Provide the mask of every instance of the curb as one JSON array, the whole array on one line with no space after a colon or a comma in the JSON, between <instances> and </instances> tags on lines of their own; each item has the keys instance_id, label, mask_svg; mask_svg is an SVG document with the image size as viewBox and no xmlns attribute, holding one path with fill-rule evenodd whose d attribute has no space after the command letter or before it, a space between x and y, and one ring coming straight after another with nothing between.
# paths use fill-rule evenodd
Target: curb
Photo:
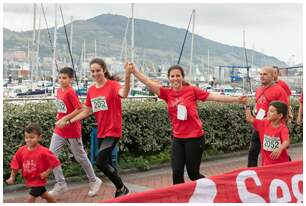
<instances>
[{"instance_id":1,"label":"curb","mask_svg":"<svg viewBox=\"0 0 306 206\"><path fill-rule=\"evenodd\" d=\"M234 152L232 153L218 154L214 156L203 159L202 162L207 162L224 159L242 156L246 155L248 152L248 150L242 150L244 151ZM148 170L140 170L136 168L126 169L122 169L120 170L120 174L122 175L130 173L136 173L143 172L151 170L165 168L165 167L169 167L172 165L169 163L164 163L162 164L154 165ZM27 187L23 184L19 184L17 185L9 185L11 186L5 185L3 187L3 193L6 193L19 191L27 189ZM88 178L84 175L85 176L77 176L69 177L65 178L67 183L80 182L86 182ZM303 147L303 143L297 143L289 146L292 148L301 147ZM53 179L48 181L47 187L50 187L56 183L57 182ZM97 176L102 177L106 176L101 172L99 172L95 171Z\"/></svg>"}]
</instances>

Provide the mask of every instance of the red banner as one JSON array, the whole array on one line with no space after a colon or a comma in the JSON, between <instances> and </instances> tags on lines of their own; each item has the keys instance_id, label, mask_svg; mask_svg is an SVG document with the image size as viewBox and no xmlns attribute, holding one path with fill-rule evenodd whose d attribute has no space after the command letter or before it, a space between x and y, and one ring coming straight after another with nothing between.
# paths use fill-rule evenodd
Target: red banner
<instances>
[{"instance_id":1,"label":"red banner","mask_svg":"<svg viewBox=\"0 0 306 206\"><path fill-rule=\"evenodd\" d=\"M132 194L109 200L103 202L113 203L117 202L134 203L184 203L188 202L193 203L259 203L281 202L283 203L292 202L296 202L300 203L303 202L303 160L293 162L264 166L265 167L246 168L237 170L221 175L214 176L207 178L200 179L196 181L175 185L161 189Z\"/></svg>"}]
</instances>

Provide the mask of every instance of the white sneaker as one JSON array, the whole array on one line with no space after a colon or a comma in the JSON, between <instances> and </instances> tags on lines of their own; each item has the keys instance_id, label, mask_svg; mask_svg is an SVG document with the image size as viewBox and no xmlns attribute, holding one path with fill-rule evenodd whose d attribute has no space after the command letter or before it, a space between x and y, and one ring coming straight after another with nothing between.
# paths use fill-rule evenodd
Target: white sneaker
<instances>
[{"instance_id":1,"label":"white sneaker","mask_svg":"<svg viewBox=\"0 0 306 206\"><path fill-rule=\"evenodd\" d=\"M89 183L89 187L88 196L90 196L91 197L96 195L100 188L102 184L102 180L101 179L97 177L95 182L91 182Z\"/></svg>"},{"instance_id":2,"label":"white sneaker","mask_svg":"<svg viewBox=\"0 0 306 206\"><path fill-rule=\"evenodd\" d=\"M56 183L51 191L47 192L51 195L54 196L56 196L68 191L68 187L66 183Z\"/></svg>"}]
</instances>

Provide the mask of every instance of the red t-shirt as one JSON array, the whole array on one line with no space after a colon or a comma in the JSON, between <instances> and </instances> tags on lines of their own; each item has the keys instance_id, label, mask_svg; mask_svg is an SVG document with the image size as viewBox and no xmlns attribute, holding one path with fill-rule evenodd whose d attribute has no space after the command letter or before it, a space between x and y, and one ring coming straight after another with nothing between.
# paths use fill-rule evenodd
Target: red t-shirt
<instances>
[{"instance_id":1,"label":"red t-shirt","mask_svg":"<svg viewBox=\"0 0 306 206\"><path fill-rule=\"evenodd\" d=\"M56 101L57 113L57 120L58 120L77 109L82 108L82 104L81 104L75 91L72 87L70 87L65 90L61 88L57 89ZM55 126L54 133L64 138L80 138L81 136L81 131L82 127L80 121L78 121L67 125L62 128Z\"/></svg>"},{"instance_id":2,"label":"red t-shirt","mask_svg":"<svg viewBox=\"0 0 306 206\"><path fill-rule=\"evenodd\" d=\"M26 145L19 148L13 157L10 165L12 170L13 169L17 170L22 169L22 176L24 177L25 183L28 187L34 187L45 186L48 180L40 178L40 174L50 168L52 169L60 165L60 162L56 156L47 148L42 146L43 145L38 144L37 147L30 151Z\"/></svg>"},{"instance_id":3,"label":"red t-shirt","mask_svg":"<svg viewBox=\"0 0 306 206\"><path fill-rule=\"evenodd\" d=\"M285 103L288 104L288 97L284 90L279 86L276 84L273 85L269 87L260 87L256 89L256 96L255 94L256 102L256 110L257 112L261 109L265 110L266 114L267 114L268 109L269 105L272 101L280 101Z\"/></svg>"},{"instance_id":4,"label":"red t-shirt","mask_svg":"<svg viewBox=\"0 0 306 206\"><path fill-rule=\"evenodd\" d=\"M119 82L111 80L108 80L103 87L99 88L93 85L88 89L87 96L85 103L85 105L91 108L95 116L96 121L98 126L98 131L97 138L104 138L109 136L114 137L120 138L122 135L122 117L121 98L118 93L120 86Z\"/></svg>"},{"instance_id":5,"label":"red t-shirt","mask_svg":"<svg viewBox=\"0 0 306 206\"><path fill-rule=\"evenodd\" d=\"M287 149L283 150L281 154L278 159L272 160L270 157L270 155L274 149L278 147L285 141L289 139L289 134L288 129L284 123L280 123L279 127L276 128L272 127L271 123L270 121L266 119L262 120L254 119L253 125L255 129L259 132L259 134L261 145L262 165L276 164L279 163L287 162L289 161L289 157Z\"/></svg>"},{"instance_id":6,"label":"red t-shirt","mask_svg":"<svg viewBox=\"0 0 306 206\"><path fill-rule=\"evenodd\" d=\"M198 115L196 102L198 100L205 101L209 95L209 92L200 89L200 88L192 86L183 86L182 90L176 91L171 88L161 87L160 90L160 98L166 101L168 106L168 114L171 122L172 128L172 133L174 137L179 138L193 138L202 136L205 133L202 127L202 123ZM187 112L187 120L182 120L178 119L178 105L182 105L186 108Z\"/></svg>"},{"instance_id":7,"label":"red t-shirt","mask_svg":"<svg viewBox=\"0 0 306 206\"><path fill-rule=\"evenodd\" d=\"M277 80L279 81L276 81L276 84L280 86L280 87L284 89L284 90L288 96L288 98L291 94L291 91L287 83L281 80Z\"/></svg>"},{"instance_id":8,"label":"red t-shirt","mask_svg":"<svg viewBox=\"0 0 306 206\"><path fill-rule=\"evenodd\" d=\"M299 99L300 103L303 104L303 92L302 92Z\"/></svg>"}]
</instances>

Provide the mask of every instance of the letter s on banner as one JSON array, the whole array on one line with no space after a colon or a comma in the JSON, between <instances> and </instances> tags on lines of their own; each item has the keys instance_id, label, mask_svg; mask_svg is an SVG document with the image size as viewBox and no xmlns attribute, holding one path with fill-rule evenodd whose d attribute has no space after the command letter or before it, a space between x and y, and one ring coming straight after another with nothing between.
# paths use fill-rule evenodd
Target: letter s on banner
<instances>
[{"instance_id":1,"label":"letter s on banner","mask_svg":"<svg viewBox=\"0 0 306 206\"><path fill-rule=\"evenodd\" d=\"M217 194L217 190L216 185L213 181L207 178L203 178L198 180L197 179L195 189L192 195L189 200L189 203L213 203L215 198Z\"/></svg>"},{"instance_id":2,"label":"letter s on banner","mask_svg":"<svg viewBox=\"0 0 306 206\"><path fill-rule=\"evenodd\" d=\"M241 202L254 203L265 203L266 201L259 195L252 193L250 193L247 189L245 182L245 180L249 178L253 178L257 186L261 186L261 183L258 177L256 172L251 170L246 170L241 172L240 172L237 177L236 180L237 187L239 196L241 200Z\"/></svg>"}]
</instances>

